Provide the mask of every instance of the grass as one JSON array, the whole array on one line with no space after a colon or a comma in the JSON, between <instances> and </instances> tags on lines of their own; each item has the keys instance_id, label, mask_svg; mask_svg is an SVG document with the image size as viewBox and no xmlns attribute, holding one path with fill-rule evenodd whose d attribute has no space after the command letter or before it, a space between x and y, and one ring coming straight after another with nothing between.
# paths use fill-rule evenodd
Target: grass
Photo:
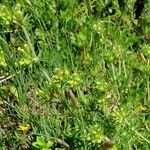
<instances>
[{"instance_id":1,"label":"grass","mask_svg":"<svg viewBox=\"0 0 150 150\"><path fill-rule=\"evenodd\" d=\"M21 0L11 1L3 0L0 4L0 107L0 149L3 150L47 150L51 149L90 150L108 149L117 150L146 150L150 149L150 83L150 45L149 41L150 27L149 5L146 4L140 20L135 19L133 6L134 2L130 0L125 2L124 10L120 10L117 1L112 1L112 6L108 5L109 1L103 1L99 2L92 0L79 1L75 0L70 1L60 0L45 1L35 0L31 1L27 0Z\"/></svg>"}]
</instances>

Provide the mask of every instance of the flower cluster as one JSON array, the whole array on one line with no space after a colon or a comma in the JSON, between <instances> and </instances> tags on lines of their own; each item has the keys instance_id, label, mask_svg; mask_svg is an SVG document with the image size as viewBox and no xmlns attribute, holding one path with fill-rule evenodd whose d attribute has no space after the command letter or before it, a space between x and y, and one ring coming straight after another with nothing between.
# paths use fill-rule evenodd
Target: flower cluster
<instances>
[{"instance_id":1,"label":"flower cluster","mask_svg":"<svg viewBox=\"0 0 150 150\"><path fill-rule=\"evenodd\" d=\"M104 22L102 21L101 21L97 22L97 23L93 25L93 30L97 32L99 34L103 33L104 31Z\"/></svg>"},{"instance_id":2,"label":"flower cluster","mask_svg":"<svg viewBox=\"0 0 150 150\"><path fill-rule=\"evenodd\" d=\"M96 124L91 127L89 132L86 137L87 141L89 141L94 144L100 144L104 139L103 128L100 126Z\"/></svg>"},{"instance_id":3,"label":"flower cluster","mask_svg":"<svg viewBox=\"0 0 150 150\"><path fill-rule=\"evenodd\" d=\"M97 81L95 82L96 86L95 84L95 89L96 89L101 92L107 92L109 88L109 84L106 82L101 82L103 81L99 82L101 81Z\"/></svg>"},{"instance_id":4,"label":"flower cluster","mask_svg":"<svg viewBox=\"0 0 150 150\"><path fill-rule=\"evenodd\" d=\"M12 22L15 23L22 23L24 19L24 14L22 10L21 11L21 6L20 4L16 4L16 6L14 8L14 12L12 13L8 8L8 7L1 5L0 8L0 16L2 20L2 22L6 27L10 27L9 26Z\"/></svg>"},{"instance_id":5,"label":"flower cluster","mask_svg":"<svg viewBox=\"0 0 150 150\"><path fill-rule=\"evenodd\" d=\"M18 23L22 24L24 20L24 14L22 10L21 9L21 5L20 4L16 4L15 9L14 7L15 12L14 13L15 15L13 17L14 23Z\"/></svg>"},{"instance_id":6,"label":"flower cluster","mask_svg":"<svg viewBox=\"0 0 150 150\"><path fill-rule=\"evenodd\" d=\"M11 13L6 6L1 5L0 8L0 13L1 23L3 23L7 28L9 26L12 19L12 14Z\"/></svg>"},{"instance_id":7,"label":"flower cluster","mask_svg":"<svg viewBox=\"0 0 150 150\"><path fill-rule=\"evenodd\" d=\"M31 126L28 124L24 125L19 125L17 129L17 130L21 131L25 133L29 131L30 128L31 130Z\"/></svg>"},{"instance_id":8,"label":"flower cluster","mask_svg":"<svg viewBox=\"0 0 150 150\"><path fill-rule=\"evenodd\" d=\"M116 123L122 124L126 116L126 115L123 110L122 108L120 111L115 110L112 115L115 119L116 121Z\"/></svg>"},{"instance_id":9,"label":"flower cluster","mask_svg":"<svg viewBox=\"0 0 150 150\"><path fill-rule=\"evenodd\" d=\"M26 65L30 64L34 61L37 61L37 58L35 58L32 56L32 52L30 46L28 44L24 44L24 46L22 48L20 47L17 48L17 50L20 55L19 64L22 65Z\"/></svg>"},{"instance_id":10,"label":"flower cluster","mask_svg":"<svg viewBox=\"0 0 150 150\"><path fill-rule=\"evenodd\" d=\"M63 86L69 87L72 88L76 88L78 86L82 83L82 81L79 75L77 75L79 74L75 72L72 74L67 70L69 69L63 68L56 68L54 71L54 75L52 77L50 82L52 86L53 85L55 88L59 89Z\"/></svg>"}]
</instances>

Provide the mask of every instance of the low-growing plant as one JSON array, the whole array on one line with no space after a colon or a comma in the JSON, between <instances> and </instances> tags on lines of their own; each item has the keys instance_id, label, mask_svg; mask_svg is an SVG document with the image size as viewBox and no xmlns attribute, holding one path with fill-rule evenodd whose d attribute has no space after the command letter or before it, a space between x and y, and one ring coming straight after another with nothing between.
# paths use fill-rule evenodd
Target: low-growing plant
<instances>
[{"instance_id":1,"label":"low-growing plant","mask_svg":"<svg viewBox=\"0 0 150 150\"><path fill-rule=\"evenodd\" d=\"M148 150L150 146L150 137L149 133L150 127L149 116L150 108L150 69L149 65L150 57L149 41L150 39L149 2L139 0L135 1L115 1L75 0L70 1L58 0L45 1L35 0L21 0L13 1L2 0L0 4L0 126L0 149L5 150L27 149L40 150L58 150L62 149L79 150L88 150L111 149L113 150L130 149ZM142 7L138 11L139 1ZM143 2L145 2L145 6L143 8Z\"/></svg>"}]
</instances>

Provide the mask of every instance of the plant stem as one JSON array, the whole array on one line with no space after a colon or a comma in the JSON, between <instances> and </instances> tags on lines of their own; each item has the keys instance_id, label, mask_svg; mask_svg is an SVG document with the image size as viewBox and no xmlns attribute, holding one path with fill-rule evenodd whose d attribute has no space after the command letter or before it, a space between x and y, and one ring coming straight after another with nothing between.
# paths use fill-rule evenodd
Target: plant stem
<instances>
[{"instance_id":1,"label":"plant stem","mask_svg":"<svg viewBox=\"0 0 150 150\"><path fill-rule=\"evenodd\" d=\"M92 9L91 5L90 0L85 0L88 11L88 14L91 15L92 15Z\"/></svg>"}]
</instances>

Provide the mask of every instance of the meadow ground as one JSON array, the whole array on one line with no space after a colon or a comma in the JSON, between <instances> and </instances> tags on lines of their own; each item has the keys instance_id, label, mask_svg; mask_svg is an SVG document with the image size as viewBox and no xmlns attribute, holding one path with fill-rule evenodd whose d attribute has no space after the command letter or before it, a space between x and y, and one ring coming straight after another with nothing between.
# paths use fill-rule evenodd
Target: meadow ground
<instances>
[{"instance_id":1,"label":"meadow ground","mask_svg":"<svg viewBox=\"0 0 150 150\"><path fill-rule=\"evenodd\" d=\"M38 0L2 0L0 3L0 127L0 150L86 150L99 150L103 149L120 150L150 150L150 53L150 13L149 15L150 6L146 4L139 19L135 19L134 8L134 0L129 0L124 3L124 7L120 10L117 0L112 1L80 0L46 0L42 1Z\"/></svg>"}]
</instances>

